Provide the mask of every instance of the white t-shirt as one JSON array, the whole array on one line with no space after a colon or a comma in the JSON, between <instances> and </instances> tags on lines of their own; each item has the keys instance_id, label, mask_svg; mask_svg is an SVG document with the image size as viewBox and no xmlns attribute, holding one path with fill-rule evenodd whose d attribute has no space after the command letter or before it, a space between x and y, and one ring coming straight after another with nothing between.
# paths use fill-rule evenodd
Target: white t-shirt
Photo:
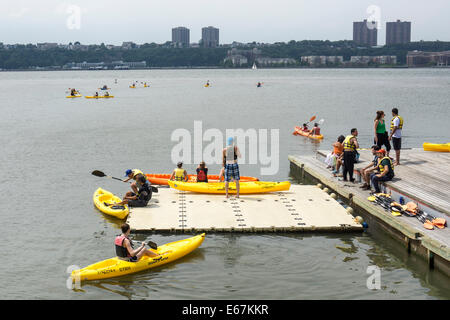
<instances>
[{"instance_id":1,"label":"white t-shirt","mask_svg":"<svg viewBox=\"0 0 450 320\"><path fill-rule=\"evenodd\" d=\"M392 136L392 137L397 138L401 138L402 136L402 130L398 128L397 129ZM394 127L399 127L400 123L400 120L397 116L393 121Z\"/></svg>"}]
</instances>

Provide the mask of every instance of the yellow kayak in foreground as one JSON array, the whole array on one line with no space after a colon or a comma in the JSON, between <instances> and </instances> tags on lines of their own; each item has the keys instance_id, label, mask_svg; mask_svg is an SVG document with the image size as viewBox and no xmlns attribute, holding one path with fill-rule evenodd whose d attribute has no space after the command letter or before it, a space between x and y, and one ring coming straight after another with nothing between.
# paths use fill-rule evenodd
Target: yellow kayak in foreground
<instances>
[{"instance_id":1,"label":"yellow kayak in foreground","mask_svg":"<svg viewBox=\"0 0 450 320\"><path fill-rule=\"evenodd\" d=\"M118 203L122 201L121 199L110 192L105 190L99 187L94 193L93 200L95 207L105 214L121 219L125 219L128 215L129 211L128 205L114 206L106 206L105 203L109 204Z\"/></svg>"},{"instance_id":2,"label":"yellow kayak in foreground","mask_svg":"<svg viewBox=\"0 0 450 320\"><path fill-rule=\"evenodd\" d=\"M273 192L280 191L286 191L290 189L290 181L276 182L253 181L251 182L240 182L240 194L252 194ZM209 183L186 182L172 181L168 181L170 187L178 190L195 192L199 193L218 194L225 194L225 182ZM229 194L236 194L236 182L229 182Z\"/></svg>"},{"instance_id":3,"label":"yellow kayak in foreground","mask_svg":"<svg viewBox=\"0 0 450 320\"><path fill-rule=\"evenodd\" d=\"M92 99L107 98L114 98L114 96L86 96L84 97L88 99Z\"/></svg>"},{"instance_id":4,"label":"yellow kayak in foreground","mask_svg":"<svg viewBox=\"0 0 450 320\"><path fill-rule=\"evenodd\" d=\"M117 257L101 261L78 270L74 270L71 275L73 281L98 280L121 276L138 272L163 265L179 259L193 251L201 245L205 237L205 233L193 237L159 246L156 252L162 255L158 257L152 257L144 256L137 262L130 262L122 260Z\"/></svg>"},{"instance_id":5,"label":"yellow kayak in foreground","mask_svg":"<svg viewBox=\"0 0 450 320\"><path fill-rule=\"evenodd\" d=\"M423 142L423 147L424 151L428 151L443 152L450 152L450 143L442 144L437 144L429 143L425 142L424 144Z\"/></svg>"},{"instance_id":6,"label":"yellow kayak in foreground","mask_svg":"<svg viewBox=\"0 0 450 320\"><path fill-rule=\"evenodd\" d=\"M83 96L81 95L76 95L72 96L66 96L66 98L78 98Z\"/></svg>"}]
</instances>

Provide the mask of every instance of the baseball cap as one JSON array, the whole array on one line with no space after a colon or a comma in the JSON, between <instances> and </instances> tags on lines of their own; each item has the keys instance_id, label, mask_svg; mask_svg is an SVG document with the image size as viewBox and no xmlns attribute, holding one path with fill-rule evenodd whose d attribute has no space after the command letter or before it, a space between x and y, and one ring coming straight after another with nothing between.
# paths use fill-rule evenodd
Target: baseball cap
<instances>
[{"instance_id":1,"label":"baseball cap","mask_svg":"<svg viewBox=\"0 0 450 320\"><path fill-rule=\"evenodd\" d=\"M227 141L227 145L232 145L233 141L233 137L228 137Z\"/></svg>"},{"instance_id":2,"label":"baseball cap","mask_svg":"<svg viewBox=\"0 0 450 320\"><path fill-rule=\"evenodd\" d=\"M126 178L127 176L133 172L131 171L133 170L129 169L127 171L126 169L125 176Z\"/></svg>"},{"instance_id":3,"label":"baseball cap","mask_svg":"<svg viewBox=\"0 0 450 320\"><path fill-rule=\"evenodd\" d=\"M385 149L381 149L376 151L378 153L386 154L386 150Z\"/></svg>"}]
</instances>

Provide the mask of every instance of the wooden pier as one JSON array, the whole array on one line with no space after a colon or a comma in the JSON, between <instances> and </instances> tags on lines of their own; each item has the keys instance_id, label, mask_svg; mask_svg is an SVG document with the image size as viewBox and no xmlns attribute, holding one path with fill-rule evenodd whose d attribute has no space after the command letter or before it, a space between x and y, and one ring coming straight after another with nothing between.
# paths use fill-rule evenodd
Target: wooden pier
<instances>
[{"instance_id":1,"label":"wooden pier","mask_svg":"<svg viewBox=\"0 0 450 320\"><path fill-rule=\"evenodd\" d=\"M195 231L218 232L347 232L363 231L362 226L354 221L354 217L340 204L332 196L315 186L291 185L290 191L250 195L241 195L239 199L233 196L227 200L224 195L201 194L160 188L145 208L132 208L127 220L133 232L191 232Z\"/></svg>"},{"instance_id":2,"label":"wooden pier","mask_svg":"<svg viewBox=\"0 0 450 320\"><path fill-rule=\"evenodd\" d=\"M335 192L353 207L362 210L382 225L386 231L405 244L409 252L414 252L428 260L430 267L437 267L450 276L450 231L448 227L442 229L426 230L418 219L404 216L395 217L380 207L367 200L370 192L360 189L361 183L344 182L341 178L332 177L331 171L327 169L324 160L330 150L319 150L316 155L306 156L288 156L291 163L291 175L298 178L307 176L321 183ZM397 202L402 197L406 202L411 201L418 203L419 208L437 217L444 217L449 223L450 209L450 153L426 152L420 149L401 150L401 165L395 167L395 178L391 181L384 183L382 187L385 192L390 193ZM355 165L355 172L354 177L359 181L360 177L356 170L366 167L373 157L369 150L360 151L360 162Z\"/></svg>"}]
</instances>

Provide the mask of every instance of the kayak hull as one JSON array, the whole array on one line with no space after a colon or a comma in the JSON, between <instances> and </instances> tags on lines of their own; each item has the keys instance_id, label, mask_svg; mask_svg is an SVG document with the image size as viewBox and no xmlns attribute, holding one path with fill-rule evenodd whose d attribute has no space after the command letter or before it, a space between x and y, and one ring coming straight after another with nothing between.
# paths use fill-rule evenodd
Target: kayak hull
<instances>
[{"instance_id":1,"label":"kayak hull","mask_svg":"<svg viewBox=\"0 0 450 320\"><path fill-rule=\"evenodd\" d=\"M78 98L83 96L81 95L77 95L73 96L66 96L66 98Z\"/></svg>"},{"instance_id":2,"label":"kayak hull","mask_svg":"<svg viewBox=\"0 0 450 320\"><path fill-rule=\"evenodd\" d=\"M295 131L292 133L295 135L301 135L307 137L311 139L317 140L321 140L323 139L323 135L309 135L309 132L306 132L302 130L302 128L297 126L296 128L295 126Z\"/></svg>"},{"instance_id":3,"label":"kayak hull","mask_svg":"<svg viewBox=\"0 0 450 320\"><path fill-rule=\"evenodd\" d=\"M273 182L254 181L250 182L240 182L240 194L256 194L274 192L281 191L285 191L289 190L290 186L290 181L277 182ZM181 182L168 180L170 187L182 191L187 191L199 193L216 194L225 194L225 182L209 183ZM229 194L236 194L236 182L229 182Z\"/></svg>"},{"instance_id":4,"label":"kayak hull","mask_svg":"<svg viewBox=\"0 0 450 320\"><path fill-rule=\"evenodd\" d=\"M129 213L129 209L127 205L120 206L119 208L115 208L107 206L103 203L112 204L121 202L121 199L110 192L99 187L94 193L93 197L93 201L96 208L107 215L112 216L119 219L125 219Z\"/></svg>"},{"instance_id":5,"label":"kayak hull","mask_svg":"<svg viewBox=\"0 0 450 320\"><path fill-rule=\"evenodd\" d=\"M156 252L162 255L154 258L152 257L144 256L137 262L130 262L122 260L117 257L104 260L90 265L84 268L73 271L71 275L72 281L101 280L135 273L164 265L179 259L197 249L202 243L205 237L205 233L193 237L178 241L169 243L159 246Z\"/></svg>"},{"instance_id":6,"label":"kayak hull","mask_svg":"<svg viewBox=\"0 0 450 320\"><path fill-rule=\"evenodd\" d=\"M424 151L445 152L450 152L450 143L442 144L425 143L427 142L423 143L423 147Z\"/></svg>"},{"instance_id":7,"label":"kayak hull","mask_svg":"<svg viewBox=\"0 0 450 320\"><path fill-rule=\"evenodd\" d=\"M171 174L146 174L147 178L152 184L159 185L168 185L168 181L170 178ZM241 182L254 181L258 181L258 178L254 177L244 176L240 176ZM219 182L219 176L217 175L208 175L208 181L211 182ZM189 181L190 182L196 182L197 176L198 175L190 174L192 175L188 175Z\"/></svg>"}]
</instances>

